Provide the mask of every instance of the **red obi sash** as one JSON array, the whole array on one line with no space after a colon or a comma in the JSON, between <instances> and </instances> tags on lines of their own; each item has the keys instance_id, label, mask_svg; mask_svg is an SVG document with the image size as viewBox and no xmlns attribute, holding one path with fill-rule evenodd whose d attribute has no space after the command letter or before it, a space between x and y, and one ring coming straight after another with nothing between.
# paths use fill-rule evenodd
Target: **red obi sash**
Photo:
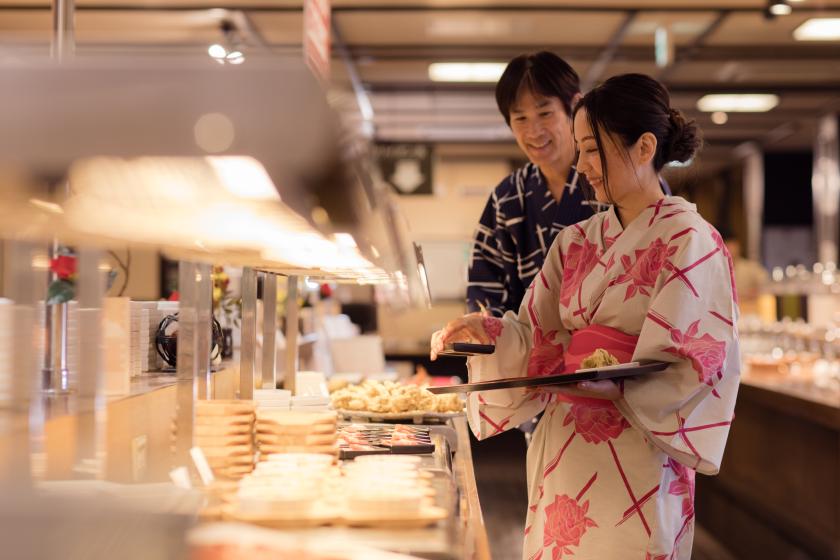
<instances>
[{"instance_id":1,"label":"red obi sash","mask_svg":"<svg viewBox=\"0 0 840 560\"><path fill-rule=\"evenodd\" d=\"M581 362L598 348L602 348L617 358L620 363L631 362L639 336L629 335L615 328L595 324L579 330L572 332L571 340L564 354L565 361L564 368L564 373L571 373L580 368ZM557 399L569 402L596 404L604 400L570 396L557 394Z\"/></svg>"}]
</instances>

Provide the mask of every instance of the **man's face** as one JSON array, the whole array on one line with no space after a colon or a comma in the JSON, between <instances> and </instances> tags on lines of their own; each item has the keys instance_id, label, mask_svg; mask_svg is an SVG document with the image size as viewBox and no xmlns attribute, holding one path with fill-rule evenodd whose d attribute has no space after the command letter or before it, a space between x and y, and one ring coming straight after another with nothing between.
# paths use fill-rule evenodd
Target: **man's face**
<instances>
[{"instance_id":1,"label":"man's face","mask_svg":"<svg viewBox=\"0 0 840 560\"><path fill-rule=\"evenodd\" d=\"M540 96L523 87L519 93L510 111L510 126L518 145L525 153L531 162L540 167L548 166L562 159L565 153L573 153L573 141L571 135L571 122L559 98Z\"/></svg>"}]
</instances>

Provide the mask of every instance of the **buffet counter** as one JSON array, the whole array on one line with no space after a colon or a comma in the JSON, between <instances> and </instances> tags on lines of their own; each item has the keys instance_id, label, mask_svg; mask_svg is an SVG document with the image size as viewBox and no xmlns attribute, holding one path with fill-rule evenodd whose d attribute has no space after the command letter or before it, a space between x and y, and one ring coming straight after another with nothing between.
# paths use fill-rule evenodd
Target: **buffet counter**
<instances>
[{"instance_id":1,"label":"buffet counter","mask_svg":"<svg viewBox=\"0 0 840 560\"><path fill-rule=\"evenodd\" d=\"M327 540L374 548L423 558L447 560L466 559L489 560L490 555L475 482L467 423L463 415L449 419L446 424L429 425L435 452L421 456L420 468L428 474L435 496L435 506L447 512L444 519L424 526L406 527L384 521L381 525L360 527L341 524L314 527L282 528L285 536L305 536L307 541ZM134 381L130 394L108 399L105 409L103 446L105 451L100 473L88 473L88 477L99 477L108 483L125 483L120 492L129 492L134 483L144 483L138 489L146 487L161 490L160 482L166 482L173 467L172 430L176 399L176 380L171 376L150 376ZM49 413L43 428L43 445L40 459L33 460L36 478L49 481L71 481L86 477L80 472L76 452L78 426L88 414L74 409L73 398L51 397L43 401ZM231 367L213 374L213 389L217 399L233 398L239 373ZM219 521L219 516L208 516L207 521Z\"/></svg>"},{"instance_id":2,"label":"buffet counter","mask_svg":"<svg viewBox=\"0 0 840 560\"><path fill-rule=\"evenodd\" d=\"M739 558L787 559L792 558L840 559L840 391L834 386L818 386L806 378L788 375L753 375L745 368L728 443L720 474L715 477L697 476L696 509L699 523Z\"/></svg>"}]
</instances>

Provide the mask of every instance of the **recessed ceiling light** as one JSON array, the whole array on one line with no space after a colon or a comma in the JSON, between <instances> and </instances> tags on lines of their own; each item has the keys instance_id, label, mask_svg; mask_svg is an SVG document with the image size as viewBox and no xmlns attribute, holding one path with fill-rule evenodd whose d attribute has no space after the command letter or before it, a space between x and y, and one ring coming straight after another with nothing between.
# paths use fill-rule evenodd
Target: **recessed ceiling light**
<instances>
[{"instance_id":1,"label":"recessed ceiling light","mask_svg":"<svg viewBox=\"0 0 840 560\"><path fill-rule=\"evenodd\" d=\"M697 103L697 108L702 111L707 112L765 112L770 110L779 104L779 97L773 94L769 94L749 93L751 94L708 94L699 99Z\"/></svg>"},{"instance_id":2,"label":"recessed ceiling light","mask_svg":"<svg viewBox=\"0 0 840 560\"><path fill-rule=\"evenodd\" d=\"M429 65L428 72L429 77L432 81L451 82L496 82L501 76L506 66L506 63L476 63L453 62L449 63L433 63Z\"/></svg>"},{"instance_id":3,"label":"recessed ceiling light","mask_svg":"<svg viewBox=\"0 0 840 560\"><path fill-rule=\"evenodd\" d=\"M807 20L794 30L793 35L796 40L807 41L840 40L840 18L813 18Z\"/></svg>"},{"instance_id":4,"label":"recessed ceiling light","mask_svg":"<svg viewBox=\"0 0 840 560\"><path fill-rule=\"evenodd\" d=\"M711 119L714 124L721 125L725 124L728 120L728 116L726 112L720 111L716 111L711 114Z\"/></svg>"}]
</instances>

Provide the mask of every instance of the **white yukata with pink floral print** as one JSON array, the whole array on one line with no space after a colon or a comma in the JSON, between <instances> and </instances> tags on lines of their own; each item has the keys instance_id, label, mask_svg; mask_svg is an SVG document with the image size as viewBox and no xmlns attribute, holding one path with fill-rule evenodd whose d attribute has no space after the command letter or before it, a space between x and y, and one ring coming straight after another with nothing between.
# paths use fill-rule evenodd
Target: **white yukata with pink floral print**
<instances>
[{"instance_id":1,"label":"white yukata with pink floral print","mask_svg":"<svg viewBox=\"0 0 840 560\"><path fill-rule=\"evenodd\" d=\"M719 234L696 211L695 206L678 197L668 197L647 208L624 230L613 208L562 231L552 245L542 270L528 290L518 316L510 311L502 319L486 318L483 325L497 346L494 355L469 358L470 381L480 381L503 377L544 375L575 371L583 358L598 348L606 348L621 361L659 360L671 363L665 371L619 382L622 396L616 401L528 393L521 389L489 391L469 394L468 421L480 440L510 429L545 410L527 453L529 506L525 534L523 559L661 560L690 559L694 525L694 474L717 474L732 419L739 379L740 361L736 328L737 314L730 257Z\"/></svg>"}]
</instances>

